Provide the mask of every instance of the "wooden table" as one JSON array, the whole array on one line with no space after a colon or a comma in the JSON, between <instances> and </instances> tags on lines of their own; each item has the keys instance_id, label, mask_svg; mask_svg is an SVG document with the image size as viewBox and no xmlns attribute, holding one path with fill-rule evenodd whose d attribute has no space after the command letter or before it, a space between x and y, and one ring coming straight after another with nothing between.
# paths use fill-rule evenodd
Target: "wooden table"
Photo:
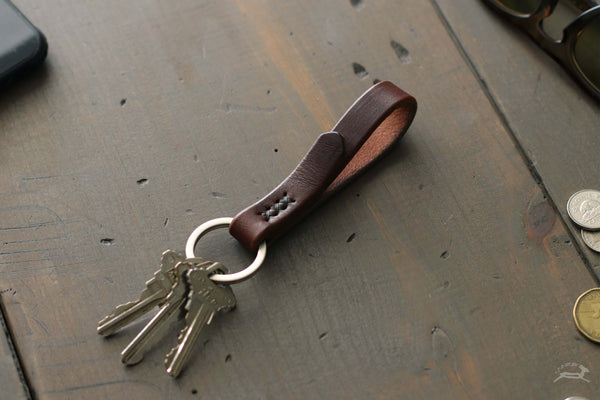
<instances>
[{"instance_id":1,"label":"wooden table","mask_svg":"<svg viewBox=\"0 0 600 400\"><path fill-rule=\"evenodd\" d=\"M600 348L577 333L572 317L573 303L583 291L598 286L600 257L587 248L565 212L568 197L581 188L599 188L600 106L528 38L476 0L385 1L56 1L15 0L16 5L47 35L50 49L44 68L0 93L0 287L5 330L0 342L2 399L540 399L561 399L577 395L597 400L600 393ZM208 219L233 215L267 193L291 171L320 132L328 131L351 103L376 80L390 80L419 99L419 112L407 135L383 161L321 207L271 248L258 276L234 287L239 306L203 331L192 358L177 381L164 373L163 356L175 343L179 325L137 366L123 367L119 354L148 318L105 340L96 333L97 322L118 304L135 298L157 267L163 249L182 249L191 230ZM201 241L201 254L236 269L253 257L221 230Z\"/></svg>"}]
</instances>

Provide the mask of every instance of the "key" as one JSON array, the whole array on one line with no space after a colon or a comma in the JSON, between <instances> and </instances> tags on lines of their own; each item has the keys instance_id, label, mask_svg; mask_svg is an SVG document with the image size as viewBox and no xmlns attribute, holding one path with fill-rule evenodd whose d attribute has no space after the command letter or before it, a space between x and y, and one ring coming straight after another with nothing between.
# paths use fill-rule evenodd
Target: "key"
<instances>
[{"instance_id":1,"label":"key","mask_svg":"<svg viewBox=\"0 0 600 400\"><path fill-rule=\"evenodd\" d=\"M141 362L144 356L164 335L169 327L176 321L181 318L181 312L186 302L189 288L186 279L187 272L192 268L207 268L216 263L209 261L204 261L200 259L189 259L185 261L177 263L174 268L174 272L177 277L165 302L161 307L159 311L134 339L133 339L121 353L122 362L128 365L132 365Z\"/></svg>"},{"instance_id":2,"label":"key","mask_svg":"<svg viewBox=\"0 0 600 400\"><path fill-rule=\"evenodd\" d=\"M130 302L117 306L113 313L107 316L100 321L97 329L98 333L107 337L147 312L155 306L164 304L173 284L175 283L176 277L173 273L173 269L177 263L186 260L185 256L181 253L170 250L166 250L162 255L161 260L161 269L155 272L153 277L147 281L145 289L142 291L138 300Z\"/></svg>"},{"instance_id":3,"label":"key","mask_svg":"<svg viewBox=\"0 0 600 400\"><path fill-rule=\"evenodd\" d=\"M230 287L218 285L210 279L210 275L222 266L217 263L208 268L196 268L190 269L187 273L187 281L189 285L189 289L188 300L185 306L187 311L186 318L186 326L181 332L178 338L178 345L171 350L164 359L168 374L174 377L179 375L186 361L189 357L194 344L198 337L203 327L211 323L214 316L219 311L233 308L236 303L235 297Z\"/></svg>"}]
</instances>

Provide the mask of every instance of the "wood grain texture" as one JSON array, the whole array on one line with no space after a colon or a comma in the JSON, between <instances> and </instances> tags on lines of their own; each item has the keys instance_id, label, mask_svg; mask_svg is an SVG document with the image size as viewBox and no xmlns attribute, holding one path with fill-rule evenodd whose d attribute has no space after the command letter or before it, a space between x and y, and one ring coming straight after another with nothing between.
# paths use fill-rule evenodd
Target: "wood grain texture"
<instances>
[{"instance_id":1,"label":"wood grain texture","mask_svg":"<svg viewBox=\"0 0 600 400\"><path fill-rule=\"evenodd\" d=\"M388 2L144 1L62 1L49 4L20 0L15 3L46 33L51 47L45 69L0 95L0 288L14 287L15 296L2 297L33 395L40 399L169 398L270 399L452 399L563 398L576 394L593 399L600 391L600 349L577 334L570 314L578 294L597 284L577 251L564 222L530 172L520 147L454 40L470 41L466 24L485 30L485 20L497 31L507 30L471 2L462 1L463 17L449 1L438 3L448 20L441 18L435 3L407 1ZM135 298L156 267L164 248L182 249L188 234L201 222L215 217L230 216L268 192L290 172L319 133L329 130L347 107L377 79L389 79L418 99L420 108L410 132L384 160L329 201L271 248L263 270L252 280L235 286L238 309L219 317L203 332L192 360L178 381L165 375L162 358L175 342L179 326L137 366L125 368L118 354L142 326L140 322L107 340L96 335L96 322L120 303ZM525 152L549 167L537 168L557 205L578 175L544 146L534 146L523 140ZM233 267L251 258L223 232L202 241L201 255ZM500 106L529 107L520 95L525 77L513 92L493 85ZM540 124L536 114L514 113L533 131L526 137L540 137L551 122ZM588 381L556 378L576 364L589 368ZM486 36L488 46L477 46L475 62L494 56L496 37ZM583 97L564 100L570 111L587 106L593 123L594 109ZM544 76L556 69L546 60L535 65ZM584 136L591 125L577 125L573 119L570 128ZM545 117L556 122L565 116L549 111ZM572 141L557 134L552 137L567 147ZM542 79L552 98L553 85Z\"/></svg>"},{"instance_id":2,"label":"wood grain texture","mask_svg":"<svg viewBox=\"0 0 600 400\"><path fill-rule=\"evenodd\" d=\"M482 85L489 91L500 115L524 153L530 166L535 172L559 209L564 220L569 221L566 211L566 203L573 193L583 188L599 189L600 172L597 167L597 150L600 145L600 103L578 86L577 82L557 63L522 32L490 10L480 1L462 0L456 1L434 0L434 4L439 4L443 18L462 47ZM583 242L578 227L569 222L568 226L590 266L600 281L600 256L587 248Z\"/></svg>"}]
</instances>

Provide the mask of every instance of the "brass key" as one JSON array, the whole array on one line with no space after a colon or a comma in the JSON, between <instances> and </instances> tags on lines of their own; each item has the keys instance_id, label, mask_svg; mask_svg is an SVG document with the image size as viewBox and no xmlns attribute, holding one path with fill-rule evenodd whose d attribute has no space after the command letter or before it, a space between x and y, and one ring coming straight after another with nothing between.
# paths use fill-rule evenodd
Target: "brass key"
<instances>
[{"instance_id":1,"label":"brass key","mask_svg":"<svg viewBox=\"0 0 600 400\"><path fill-rule=\"evenodd\" d=\"M222 267L216 263L217 264L207 268L203 267L196 267L187 271L187 281L189 285L188 301L185 307L187 311L186 318L186 326L181 332L178 338L178 346L174 347L167 355L165 361L168 374L174 377L178 376L191 353L194 345L203 327L210 324L215 314L221 310L233 308L237 302L230 287L217 284L210 279L210 275Z\"/></svg>"},{"instance_id":2,"label":"brass key","mask_svg":"<svg viewBox=\"0 0 600 400\"><path fill-rule=\"evenodd\" d=\"M161 307L159 311L151 320L127 346L121 353L122 362L128 365L132 365L141 362L144 356L164 335L171 325L182 317L181 313L188 297L189 286L186 281L186 274L192 268L211 268L215 263L208 261L202 261L198 263L198 259L191 259L176 264L174 271L177 278L165 302Z\"/></svg>"},{"instance_id":3,"label":"brass key","mask_svg":"<svg viewBox=\"0 0 600 400\"><path fill-rule=\"evenodd\" d=\"M180 262L187 259L182 253L168 250L162 254L160 270L156 271L151 279L146 282L146 286L140 295L138 300L130 302L117 306L113 313L107 316L100 321L97 329L98 333L104 336L109 336L121 328L127 325L147 312L157 305L162 305L166 300L170 292L173 285L178 278L173 272L175 265Z\"/></svg>"}]
</instances>

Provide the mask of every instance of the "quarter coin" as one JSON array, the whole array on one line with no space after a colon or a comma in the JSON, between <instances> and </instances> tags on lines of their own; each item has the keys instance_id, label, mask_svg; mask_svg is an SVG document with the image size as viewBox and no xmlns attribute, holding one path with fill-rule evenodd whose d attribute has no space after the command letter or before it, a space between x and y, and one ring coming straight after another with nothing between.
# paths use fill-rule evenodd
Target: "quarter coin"
<instances>
[{"instance_id":1,"label":"quarter coin","mask_svg":"<svg viewBox=\"0 0 600 400\"><path fill-rule=\"evenodd\" d=\"M597 231L593 232L582 229L581 231L581 235L584 242L588 247L597 252L600 252L600 231Z\"/></svg>"},{"instance_id":2,"label":"quarter coin","mask_svg":"<svg viewBox=\"0 0 600 400\"><path fill-rule=\"evenodd\" d=\"M600 230L600 191L588 189L575 192L567 202L567 213L573 221L575 223L581 227L591 231Z\"/></svg>"},{"instance_id":3,"label":"quarter coin","mask_svg":"<svg viewBox=\"0 0 600 400\"><path fill-rule=\"evenodd\" d=\"M587 338L595 342L600 343L600 288L593 288L583 293L577 300L574 307L573 312L575 323L579 331Z\"/></svg>"}]
</instances>

